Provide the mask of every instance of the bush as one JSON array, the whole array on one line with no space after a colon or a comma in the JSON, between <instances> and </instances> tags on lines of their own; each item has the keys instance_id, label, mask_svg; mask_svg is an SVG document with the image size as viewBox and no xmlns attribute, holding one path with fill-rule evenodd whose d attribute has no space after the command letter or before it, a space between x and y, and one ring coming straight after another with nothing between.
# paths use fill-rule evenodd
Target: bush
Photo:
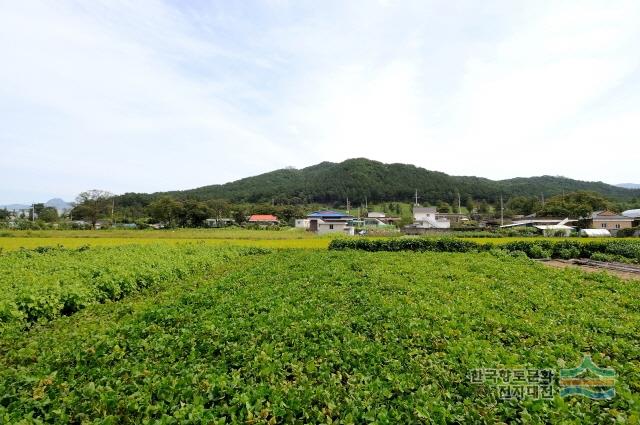
<instances>
[{"instance_id":1,"label":"bush","mask_svg":"<svg viewBox=\"0 0 640 425\"><path fill-rule=\"evenodd\" d=\"M414 251L423 252L427 251L438 252L471 252L486 251L490 249L489 245L480 244L455 238L395 238L393 239L333 239L329 245L329 250L342 250L349 249L362 250L371 252L386 251Z\"/></svg>"},{"instance_id":2,"label":"bush","mask_svg":"<svg viewBox=\"0 0 640 425\"><path fill-rule=\"evenodd\" d=\"M379 239L335 239L329 245L329 250L343 250L347 249L362 250L371 252L384 251L406 251L461 252L477 252L498 249L511 253L522 252L528 257L536 259L551 258L571 259L576 258L591 258L596 253L609 254L635 261L640 263L640 242L634 241L613 240L592 242L584 242L576 240L519 240L497 245L485 244L453 238L411 238Z\"/></svg>"},{"instance_id":3,"label":"bush","mask_svg":"<svg viewBox=\"0 0 640 425\"><path fill-rule=\"evenodd\" d=\"M537 246L533 246L529 252L529 256L532 258L537 259L545 259L550 258L552 253L550 250L546 250L540 246L535 245ZM527 253L523 251L517 250L511 252L521 252L525 255L527 255Z\"/></svg>"},{"instance_id":4,"label":"bush","mask_svg":"<svg viewBox=\"0 0 640 425\"><path fill-rule=\"evenodd\" d=\"M640 231L640 227L632 227L634 228L621 229L617 231L616 236L621 238L624 237L633 237L637 235Z\"/></svg>"}]
</instances>

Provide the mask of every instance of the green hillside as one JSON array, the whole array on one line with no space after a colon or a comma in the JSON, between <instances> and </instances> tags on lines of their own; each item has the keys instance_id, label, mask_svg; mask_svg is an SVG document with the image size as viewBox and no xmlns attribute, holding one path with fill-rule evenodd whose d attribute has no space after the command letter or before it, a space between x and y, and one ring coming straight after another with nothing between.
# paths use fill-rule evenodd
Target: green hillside
<instances>
[{"instance_id":1,"label":"green hillside","mask_svg":"<svg viewBox=\"0 0 640 425\"><path fill-rule=\"evenodd\" d=\"M363 202L365 197L370 201L408 201L412 199L417 188L421 203L433 203L440 200L451 202L457 199L458 191L463 201L468 197L495 202L502 195L506 198L517 195L550 197L565 192L585 190L599 193L613 200L626 201L640 197L640 190L627 189L599 182L585 182L562 177L545 176L494 181L489 179L470 176L453 176L406 164L387 164L362 158L337 163L325 162L302 169L282 169L220 185L205 186L197 189L153 194L153 196L170 195L180 198L215 199L225 199L235 202L278 202L307 203L311 202L322 203L344 202L347 196L354 203Z\"/></svg>"}]
</instances>

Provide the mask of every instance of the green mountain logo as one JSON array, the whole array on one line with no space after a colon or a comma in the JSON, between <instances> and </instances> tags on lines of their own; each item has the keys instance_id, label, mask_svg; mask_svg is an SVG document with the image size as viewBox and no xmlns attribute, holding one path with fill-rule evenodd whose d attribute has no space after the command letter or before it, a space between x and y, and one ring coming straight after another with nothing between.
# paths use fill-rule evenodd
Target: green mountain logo
<instances>
[{"instance_id":1,"label":"green mountain logo","mask_svg":"<svg viewBox=\"0 0 640 425\"><path fill-rule=\"evenodd\" d=\"M561 388L560 393L561 396L580 395L597 400L605 400L612 399L615 395L615 383L617 376L616 372L610 368L601 368L595 365L590 356L585 356L578 367L571 369L561 369L559 384Z\"/></svg>"}]
</instances>

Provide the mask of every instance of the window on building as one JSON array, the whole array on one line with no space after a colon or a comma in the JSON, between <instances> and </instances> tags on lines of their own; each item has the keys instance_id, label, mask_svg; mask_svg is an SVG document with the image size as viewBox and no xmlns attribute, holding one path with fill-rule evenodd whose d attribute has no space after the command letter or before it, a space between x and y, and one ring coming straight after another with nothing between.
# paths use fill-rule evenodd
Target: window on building
<instances>
[{"instance_id":1,"label":"window on building","mask_svg":"<svg viewBox=\"0 0 640 425\"><path fill-rule=\"evenodd\" d=\"M334 229L334 225L332 224L330 224L329 227L330 230L333 230Z\"/></svg>"},{"instance_id":2,"label":"window on building","mask_svg":"<svg viewBox=\"0 0 640 425\"><path fill-rule=\"evenodd\" d=\"M620 229L620 224L617 224L615 225L616 229Z\"/></svg>"},{"instance_id":3,"label":"window on building","mask_svg":"<svg viewBox=\"0 0 640 425\"><path fill-rule=\"evenodd\" d=\"M606 223L602 223L601 226L602 228L606 228L607 226L607 224Z\"/></svg>"}]
</instances>

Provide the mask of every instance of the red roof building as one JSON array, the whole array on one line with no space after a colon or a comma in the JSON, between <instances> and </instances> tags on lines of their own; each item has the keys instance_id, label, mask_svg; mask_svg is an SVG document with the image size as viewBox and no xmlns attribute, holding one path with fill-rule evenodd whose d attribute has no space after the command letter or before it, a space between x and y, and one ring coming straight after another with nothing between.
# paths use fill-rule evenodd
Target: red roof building
<instances>
[{"instance_id":1,"label":"red roof building","mask_svg":"<svg viewBox=\"0 0 640 425\"><path fill-rule=\"evenodd\" d=\"M276 216L272 215L251 215L248 221L251 223L273 224L278 224L279 220Z\"/></svg>"}]
</instances>

